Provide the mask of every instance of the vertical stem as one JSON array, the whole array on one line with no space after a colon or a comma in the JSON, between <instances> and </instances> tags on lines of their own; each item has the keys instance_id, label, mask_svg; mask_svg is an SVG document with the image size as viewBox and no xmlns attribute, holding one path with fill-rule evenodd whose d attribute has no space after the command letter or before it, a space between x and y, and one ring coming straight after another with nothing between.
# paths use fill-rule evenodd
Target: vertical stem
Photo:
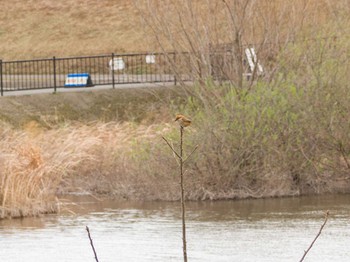
<instances>
[{"instance_id":1,"label":"vertical stem","mask_svg":"<svg viewBox=\"0 0 350 262\"><path fill-rule=\"evenodd\" d=\"M54 73L53 71L54 75L54 93L56 93L57 86L56 79L56 59L54 55L53 58L53 69Z\"/></svg>"},{"instance_id":2,"label":"vertical stem","mask_svg":"<svg viewBox=\"0 0 350 262\"><path fill-rule=\"evenodd\" d=\"M86 226L86 230L88 233L88 237L90 241L90 244L92 248L95 258L96 262L99 262L96 251L94 246L93 241L91 237L90 232L88 226Z\"/></svg>"},{"instance_id":3,"label":"vertical stem","mask_svg":"<svg viewBox=\"0 0 350 262\"><path fill-rule=\"evenodd\" d=\"M177 83L176 68L177 68L176 61L176 52L174 52L174 64L173 71L175 67L174 78L174 84L176 87Z\"/></svg>"},{"instance_id":4,"label":"vertical stem","mask_svg":"<svg viewBox=\"0 0 350 262\"><path fill-rule=\"evenodd\" d=\"M112 75L112 84L114 90L115 88L115 84L114 69L114 53L112 53L112 63L111 67Z\"/></svg>"},{"instance_id":5,"label":"vertical stem","mask_svg":"<svg viewBox=\"0 0 350 262\"><path fill-rule=\"evenodd\" d=\"M0 62L0 84L1 92L1 96L3 96L3 63L1 59Z\"/></svg>"},{"instance_id":6,"label":"vertical stem","mask_svg":"<svg viewBox=\"0 0 350 262\"><path fill-rule=\"evenodd\" d=\"M182 225L183 245L183 250L184 262L187 262L187 256L186 237L186 233L185 214L185 206L184 191L183 166L183 135L184 129L181 125L180 127L180 176L181 196L181 201L182 221Z\"/></svg>"},{"instance_id":7,"label":"vertical stem","mask_svg":"<svg viewBox=\"0 0 350 262\"><path fill-rule=\"evenodd\" d=\"M241 37L239 32L236 33L236 38L234 42L235 44L235 51L237 55L236 55L238 71L238 87L240 88L240 92L242 90L243 86L243 58L242 51L243 53L241 42Z\"/></svg>"}]
</instances>

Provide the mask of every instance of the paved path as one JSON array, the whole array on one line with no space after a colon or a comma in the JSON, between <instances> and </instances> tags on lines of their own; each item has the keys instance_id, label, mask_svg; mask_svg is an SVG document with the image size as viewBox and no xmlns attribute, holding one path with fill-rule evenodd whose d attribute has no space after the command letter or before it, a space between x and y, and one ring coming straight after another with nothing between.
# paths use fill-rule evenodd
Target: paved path
<instances>
[{"instance_id":1,"label":"paved path","mask_svg":"<svg viewBox=\"0 0 350 262\"><path fill-rule=\"evenodd\" d=\"M75 87L57 88L57 93L74 92L92 92L102 90L114 89L112 85L97 85L99 86L85 87ZM137 88L158 87L167 87L174 86L174 82L169 82L171 83L151 83L129 84L119 84L115 85L115 89L122 89ZM42 89L28 90L12 91L8 91L4 92L3 96L13 96L28 95L53 93L54 89L52 88L48 88L50 89Z\"/></svg>"}]
</instances>

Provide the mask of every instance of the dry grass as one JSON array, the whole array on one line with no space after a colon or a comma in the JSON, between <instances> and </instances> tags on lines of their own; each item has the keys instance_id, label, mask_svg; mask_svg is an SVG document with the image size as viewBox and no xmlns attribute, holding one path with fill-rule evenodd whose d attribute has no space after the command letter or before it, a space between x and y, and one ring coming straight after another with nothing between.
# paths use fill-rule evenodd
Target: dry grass
<instances>
[{"instance_id":1,"label":"dry grass","mask_svg":"<svg viewBox=\"0 0 350 262\"><path fill-rule=\"evenodd\" d=\"M159 123L151 125L145 125L128 122L120 123L114 121L106 123L98 121L89 123L72 123L49 130L39 130L33 125L28 125L25 130L2 129L0 145L2 152L0 161L1 173L0 190L1 218L25 216L57 211L56 195L60 193L86 192L111 196L127 199L154 200L179 200L177 165L175 158L161 137L165 136L178 149L178 128L176 124ZM196 200L280 196L342 191L348 183L348 167L336 160L343 156L334 149L325 150L327 141L309 141L306 134L298 135L302 129L292 125L289 137L282 137L288 134L279 134L279 128L275 126L275 131L265 133L267 126L272 126L272 122L278 120L277 126L283 127L285 119L273 119L263 116L259 125L263 126L241 133L241 126L236 122L225 131L220 118L214 120L213 126L208 125L197 115L192 126L185 131L184 155L197 143L201 146L185 166L185 190L187 199ZM248 123L256 116L245 114L245 110L239 111L240 104L236 107L236 121ZM324 153L314 153L314 144ZM304 139L301 150L299 143L296 139ZM287 139L284 145L280 144L283 139ZM327 163L317 162L326 159Z\"/></svg>"},{"instance_id":2,"label":"dry grass","mask_svg":"<svg viewBox=\"0 0 350 262\"><path fill-rule=\"evenodd\" d=\"M2 97L0 100L1 113L0 111L0 125L6 123L15 128L23 128L35 124L40 128L53 128L74 121L85 122L90 122L99 120L103 122L115 121L120 122L152 123L155 121L162 121L169 113L169 102L172 98L178 100L184 95L179 92L179 88L175 87L162 88L162 87L150 87L146 88L116 89L103 90L96 92L75 92L59 93L54 95L50 94L39 94L28 96L14 96Z\"/></svg>"},{"instance_id":3,"label":"dry grass","mask_svg":"<svg viewBox=\"0 0 350 262\"><path fill-rule=\"evenodd\" d=\"M40 130L34 125L28 125L25 130L15 130L5 127L1 131L0 147L2 151L0 162L1 171L0 176L0 218L29 216L52 212L56 212L58 207L56 197L57 192L65 193L73 191L89 191L97 193L104 193L137 198L139 196L151 198L151 191L155 191L151 181L148 177L149 173L143 174L142 164L147 169L147 161L142 163L142 156L145 152L135 150L141 141L152 140L158 135L165 132L167 128L158 131L158 126L146 126L129 123L124 124L113 122L106 123L94 122L89 124L70 124L63 127L50 130ZM145 182L149 184L145 189L137 193L134 191L143 187ZM150 190L147 194L144 190Z\"/></svg>"},{"instance_id":4,"label":"dry grass","mask_svg":"<svg viewBox=\"0 0 350 262\"><path fill-rule=\"evenodd\" d=\"M50 0L25 1L21 0L3 1L0 17L0 48L1 58L5 60L40 58L58 56L88 55L115 52L130 52L159 50L159 45L142 18L138 8L142 8L148 1L131 0L127 1L119 0L64 0L60 1ZM253 16L246 17L244 34L247 43L260 42L259 32L264 31L264 26L269 28L269 33L267 41L273 43L284 39L287 34L300 34L300 27L306 27L305 33L309 32L306 28L312 29L309 25L322 25L325 20L337 22L337 31L347 26L338 21L339 14L346 13L350 9L348 1L306 0L285 1L281 0L265 1L252 1L256 9ZM214 31L216 39L210 39L214 42L228 42L232 40L225 23L229 21L224 7L221 1L191 1L194 7L196 14L200 22L197 26L202 30L202 23L209 22L218 26ZM161 21L165 23L169 20L174 23L175 28L171 28L172 38L176 37L180 27L175 23L178 19L177 13L171 8L168 2L157 0L151 1L151 14L144 14L149 18L154 18L153 4L162 11L164 17ZM183 4L176 9L184 13L188 12L184 0L170 2ZM245 1L227 1L230 5ZM203 41L197 41L206 43L206 36L201 36ZM136 1L138 9L133 5ZM164 35L159 35L164 41ZM192 37L198 37L194 33ZM194 26L192 30L197 30Z\"/></svg>"},{"instance_id":5,"label":"dry grass","mask_svg":"<svg viewBox=\"0 0 350 262\"><path fill-rule=\"evenodd\" d=\"M2 11L0 15L0 40L2 44L0 50L3 59L26 59L59 56L85 55L127 51L148 51L150 43L144 35L140 17L133 7L132 1L112 0L90 0L86 1L78 0L65 0L61 1L49 0L28 1L14 0L14 1L2 3Z\"/></svg>"},{"instance_id":6,"label":"dry grass","mask_svg":"<svg viewBox=\"0 0 350 262\"><path fill-rule=\"evenodd\" d=\"M138 166L134 163L138 157L138 143L144 139L150 139L156 137L158 127L151 124L155 122L163 126L163 121L169 114L169 107L164 105L161 101L167 101L174 97L179 98L178 93L170 88L163 90L156 88L145 90L141 89L133 90L112 90L93 93L71 93L55 95L47 94L18 97L5 97L0 100L2 110L0 125L0 146L1 150L0 159L0 195L1 217L34 215L47 212L53 212L57 210L55 197L58 192L80 191L89 191L123 196L131 188L136 188L140 185L137 173L142 172L142 165ZM134 189L127 193L129 197L133 195ZM139 195L145 196L145 192L140 191ZM146 182L147 176L140 179ZM145 156L145 152L140 152ZM120 194L115 193L120 190Z\"/></svg>"},{"instance_id":7,"label":"dry grass","mask_svg":"<svg viewBox=\"0 0 350 262\"><path fill-rule=\"evenodd\" d=\"M162 123L155 125L137 125L130 123L118 123L114 122L104 123L97 122L92 125L79 127L82 131L87 139L92 136L97 138L101 142L95 149L93 154L96 161L92 164L87 164L79 168L80 173L75 176L68 177L64 182L62 187L63 193L71 191L76 192L80 190L122 198L142 199L147 200L156 199L171 200L178 198L177 191L173 186L176 179L172 171L176 163L170 164L171 154L162 155L163 151L159 152L162 146L161 135L169 132L172 128L168 124Z\"/></svg>"},{"instance_id":8,"label":"dry grass","mask_svg":"<svg viewBox=\"0 0 350 262\"><path fill-rule=\"evenodd\" d=\"M94 146L97 140L91 136L88 140L77 130L61 129L46 133L15 131L11 129L5 129L1 131L2 138L0 141L1 154L0 193L0 218L29 216L57 211L56 191L63 178L77 167L87 160L92 161L90 151Z\"/></svg>"}]
</instances>

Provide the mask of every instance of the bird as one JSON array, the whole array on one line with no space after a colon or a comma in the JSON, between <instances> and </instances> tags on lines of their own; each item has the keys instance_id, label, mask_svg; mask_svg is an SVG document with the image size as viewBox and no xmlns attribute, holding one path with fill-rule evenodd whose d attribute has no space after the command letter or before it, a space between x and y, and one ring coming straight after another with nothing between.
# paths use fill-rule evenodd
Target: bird
<instances>
[{"instance_id":1,"label":"bird","mask_svg":"<svg viewBox=\"0 0 350 262\"><path fill-rule=\"evenodd\" d=\"M181 114L177 114L175 120L175 121L179 121L178 122L181 127L186 127L190 125L191 125L191 120L185 116Z\"/></svg>"}]
</instances>

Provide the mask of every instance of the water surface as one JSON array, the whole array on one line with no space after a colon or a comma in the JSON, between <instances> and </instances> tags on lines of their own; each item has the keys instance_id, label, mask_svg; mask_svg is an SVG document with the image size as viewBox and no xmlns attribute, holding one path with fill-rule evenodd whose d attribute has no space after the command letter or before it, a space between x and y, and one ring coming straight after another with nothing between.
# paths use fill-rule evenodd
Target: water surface
<instances>
[{"instance_id":1,"label":"water surface","mask_svg":"<svg viewBox=\"0 0 350 262\"><path fill-rule=\"evenodd\" d=\"M324 212L329 209L331 216L323 232L304 261L350 261L350 250L349 246L350 234L350 194L331 196L252 200L205 202L187 202L187 223L188 255L189 261L264 261L268 262L299 261L315 236L324 220ZM95 261L85 227L89 226L98 256L100 262L111 261L182 261L182 241L180 207L179 203L165 202L147 202L143 203L112 201L99 201L91 197L70 196L66 198L60 214L43 216L39 218L14 219L0 221L0 255L1 261L17 262L78 261Z\"/></svg>"}]
</instances>

